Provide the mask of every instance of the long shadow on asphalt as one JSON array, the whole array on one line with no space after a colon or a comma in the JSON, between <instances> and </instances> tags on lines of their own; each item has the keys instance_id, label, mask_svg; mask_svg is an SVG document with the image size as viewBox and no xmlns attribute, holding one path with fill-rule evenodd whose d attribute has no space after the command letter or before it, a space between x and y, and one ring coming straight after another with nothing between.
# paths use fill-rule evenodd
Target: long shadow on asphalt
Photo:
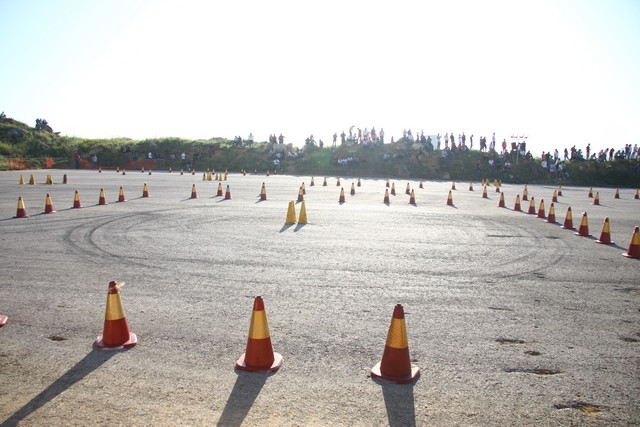
<instances>
[{"instance_id":1,"label":"long shadow on asphalt","mask_svg":"<svg viewBox=\"0 0 640 427\"><path fill-rule=\"evenodd\" d=\"M16 426L23 420L54 399L59 395L84 378L96 370L117 353L119 351L114 351L102 352L97 350L93 350L59 378L39 394L17 411L10 417L0 424L0 427Z\"/></svg>"},{"instance_id":2,"label":"long shadow on asphalt","mask_svg":"<svg viewBox=\"0 0 640 427\"><path fill-rule=\"evenodd\" d=\"M272 374L250 373L236 370L238 377L217 424L219 426L241 426L248 413L268 378Z\"/></svg>"},{"instance_id":3,"label":"long shadow on asphalt","mask_svg":"<svg viewBox=\"0 0 640 427\"><path fill-rule=\"evenodd\" d=\"M377 380L373 380L377 383L381 385L389 424L390 427L411 426L416 426L414 394L414 384L393 384Z\"/></svg>"}]
</instances>

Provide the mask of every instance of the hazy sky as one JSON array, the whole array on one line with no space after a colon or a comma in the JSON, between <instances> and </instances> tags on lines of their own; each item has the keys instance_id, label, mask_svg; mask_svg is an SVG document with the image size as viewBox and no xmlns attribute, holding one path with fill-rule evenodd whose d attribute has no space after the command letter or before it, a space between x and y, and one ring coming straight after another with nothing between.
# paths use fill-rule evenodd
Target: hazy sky
<instances>
[{"instance_id":1,"label":"hazy sky","mask_svg":"<svg viewBox=\"0 0 640 427\"><path fill-rule=\"evenodd\" d=\"M0 111L31 125L41 116L62 134L96 138L124 136L134 138L173 136L196 138L247 136L251 131L258 140L267 140L269 133L284 133L286 140L300 146L309 134L330 143L332 132L348 131L349 126L384 128L388 138L400 136L404 128L432 134L449 132L491 136L494 130L499 141L515 133L528 134L528 146L537 157L544 150L591 144L595 149L640 142L640 0L434 1L160 1L0 0L0 33L3 55L0 71Z\"/></svg>"}]
</instances>

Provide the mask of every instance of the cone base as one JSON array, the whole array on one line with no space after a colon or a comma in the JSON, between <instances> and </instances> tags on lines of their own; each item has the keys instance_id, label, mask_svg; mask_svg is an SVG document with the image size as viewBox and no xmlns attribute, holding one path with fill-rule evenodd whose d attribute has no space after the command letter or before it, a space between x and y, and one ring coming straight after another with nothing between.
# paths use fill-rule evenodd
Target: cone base
<instances>
[{"instance_id":1,"label":"cone base","mask_svg":"<svg viewBox=\"0 0 640 427\"><path fill-rule=\"evenodd\" d=\"M623 255L623 256L634 259L640 259L640 255L636 256L632 255L634 254L630 254L627 252L621 254Z\"/></svg>"},{"instance_id":2,"label":"cone base","mask_svg":"<svg viewBox=\"0 0 640 427\"><path fill-rule=\"evenodd\" d=\"M381 373L380 368L381 362L379 362L371 369L370 373L372 378L378 379L387 382L398 384L408 384L413 382L419 377L420 373L420 368L415 365L411 365L411 373L403 377L389 376L385 375Z\"/></svg>"},{"instance_id":3,"label":"cone base","mask_svg":"<svg viewBox=\"0 0 640 427\"><path fill-rule=\"evenodd\" d=\"M128 341L123 344L119 346L112 347L106 346L103 342L103 337L102 335L97 338L95 342L95 348L99 350L114 351L126 349L133 347L137 344L137 335L130 332Z\"/></svg>"},{"instance_id":4,"label":"cone base","mask_svg":"<svg viewBox=\"0 0 640 427\"><path fill-rule=\"evenodd\" d=\"M25 213L19 213L13 218L27 218L30 216Z\"/></svg>"},{"instance_id":5,"label":"cone base","mask_svg":"<svg viewBox=\"0 0 640 427\"><path fill-rule=\"evenodd\" d=\"M599 239L595 241L596 243L601 244L605 244L612 245L615 243L611 241L610 240L608 241L603 241Z\"/></svg>"},{"instance_id":6,"label":"cone base","mask_svg":"<svg viewBox=\"0 0 640 427\"><path fill-rule=\"evenodd\" d=\"M590 234L586 234L578 232L577 232L573 234L576 234L574 235L585 237L592 237L592 235Z\"/></svg>"},{"instance_id":7,"label":"cone base","mask_svg":"<svg viewBox=\"0 0 640 427\"><path fill-rule=\"evenodd\" d=\"M575 230L575 227L570 227L563 225L561 228L569 230Z\"/></svg>"},{"instance_id":8,"label":"cone base","mask_svg":"<svg viewBox=\"0 0 640 427\"><path fill-rule=\"evenodd\" d=\"M0 327L2 327L7 323L8 317L5 315L0 315Z\"/></svg>"},{"instance_id":9,"label":"cone base","mask_svg":"<svg viewBox=\"0 0 640 427\"><path fill-rule=\"evenodd\" d=\"M283 358L281 354L274 352L274 361L271 366L267 367L255 367L247 366L245 362L245 353L237 360L236 364L236 368L243 371L250 372L257 372L266 373L275 372L282 366Z\"/></svg>"}]
</instances>

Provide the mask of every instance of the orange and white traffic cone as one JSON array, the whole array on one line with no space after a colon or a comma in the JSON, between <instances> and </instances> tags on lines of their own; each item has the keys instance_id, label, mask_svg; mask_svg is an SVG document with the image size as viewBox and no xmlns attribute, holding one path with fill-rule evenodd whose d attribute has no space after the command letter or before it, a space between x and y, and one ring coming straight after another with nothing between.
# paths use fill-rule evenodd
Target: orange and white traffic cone
<instances>
[{"instance_id":1,"label":"orange and white traffic cone","mask_svg":"<svg viewBox=\"0 0 640 427\"><path fill-rule=\"evenodd\" d=\"M283 359L282 355L273 351L269 328L263 299L261 296L257 296L254 301L248 339L245 353L236 361L236 368L243 371L268 373L277 371L281 366Z\"/></svg>"},{"instance_id":2,"label":"orange and white traffic cone","mask_svg":"<svg viewBox=\"0 0 640 427\"><path fill-rule=\"evenodd\" d=\"M231 198L231 194L229 185L226 186L226 187L224 199L226 200L230 200Z\"/></svg>"},{"instance_id":3,"label":"orange and white traffic cone","mask_svg":"<svg viewBox=\"0 0 640 427\"><path fill-rule=\"evenodd\" d=\"M600 199L599 196L599 192L596 192L593 203L593 205L600 205L599 200Z\"/></svg>"},{"instance_id":4,"label":"orange and white traffic cone","mask_svg":"<svg viewBox=\"0 0 640 427\"><path fill-rule=\"evenodd\" d=\"M619 189L616 189L614 196L615 199L619 199L620 197L619 193Z\"/></svg>"},{"instance_id":5,"label":"orange and white traffic cone","mask_svg":"<svg viewBox=\"0 0 640 427\"><path fill-rule=\"evenodd\" d=\"M98 205L106 205L108 204L106 200L105 194L103 189L102 188L100 189L99 200Z\"/></svg>"},{"instance_id":6,"label":"orange and white traffic cone","mask_svg":"<svg viewBox=\"0 0 640 427\"><path fill-rule=\"evenodd\" d=\"M600 236L598 240L596 240L596 243L603 244L614 244L612 243L610 233L609 218L605 216L603 226Z\"/></svg>"},{"instance_id":7,"label":"orange and white traffic cone","mask_svg":"<svg viewBox=\"0 0 640 427\"><path fill-rule=\"evenodd\" d=\"M310 183L310 187L311 187L315 186L314 181L314 177L311 177Z\"/></svg>"},{"instance_id":8,"label":"orange and white traffic cone","mask_svg":"<svg viewBox=\"0 0 640 427\"><path fill-rule=\"evenodd\" d=\"M522 195L522 201L528 201L528 189L526 184L525 184Z\"/></svg>"},{"instance_id":9,"label":"orange and white traffic cone","mask_svg":"<svg viewBox=\"0 0 640 427\"><path fill-rule=\"evenodd\" d=\"M452 182L451 190L456 190L455 182Z\"/></svg>"},{"instance_id":10,"label":"orange and white traffic cone","mask_svg":"<svg viewBox=\"0 0 640 427\"><path fill-rule=\"evenodd\" d=\"M640 199L640 193L638 189L637 189L634 195L634 199Z\"/></svg>"},{"instance_id":11,"label":"orange and white traffic cone","mask_svg":"<svg viewBox=\"0 0 640 427\"><path fill-rule=\"evenodd\" d=\"M216 197L220 197L223 196L223 191L222 186L220 181L217 190Z\"/></svg>"},{"instance_id":12,"label":"orange and white traffic cone","mask_svg":"<svg viewBox=\"0 0 640 427\"><path fill-rule=\"evenodd\" d=\"M627 257L632 258L640 259L640 229L637 225L634 230L630 244L626 253L622 254Z\"/></svg>"},{"instance_id":13,"label":"orange and white traffic cone","mask_svg":"<svg viewBox=\"0 0 640 427\"><path fill-rule=\"evenodd\" d=\"M266 175L268 178L270 176L270 172L271 171L267 170Z\"/></svg>"},{"instance_id":14,"label":"orange and white traffic cone","mask_svg":"<svg viewBox=\"0 0 640 427\"><path fill-rule=\"evenodd\" d=\"M125 202L127 201L125 197L123 188L121 185L119 192L119 196L117 201L120 202Z\"/></svg>"},{"instance_id":15,"label":"orange and white traffic cone","mask_svg":"<svg viewBox=\"0 0 640 427\"><path fill-rule=\"evenodd\" d=\"M520 195L517 195L514 206L514 211L520 211L522 210L521 207Z\"/></svg>"},{"instance_id":16,"label":"orange and white traffic cone","mask_svg":"<svg viewBox=\"0 0 640 427\"><path fill-rule=\"evenodd\" d=\"M141 167L141 173L144 173L145 172L145 168L143 167Z\"/></svg>"},{"instance_id":17,"label":"orange and white traffic cone","mask_svg":"<svg viewBox=\"0 0 640 427\"><path fill-rule=\"evenodd\" d=\"M116 173L120 173L119 165L118 167L117 165L116 172Z\"/></svg>"},{"instance_id":18,"label":"orange and white traffic cone","mask_svg":"<svg viewBox=\"0 0 640 427\"><path fill-rule=\"evenodd\" d=\"M196 186L197 185L193 184L190 198L193 199L194 199L198 198Z\"/></svg>"},{"instance_id":19,"label":"orange and white traffic cone","mask_svg":"<svg viewBox=\"0 0 640 427\"><path fill-rule=\"evenodd\" d=\"M559 186L558 190L557 191L557 195L559 196L563 196L562 190L562 186Z\"/></svg>"},{"instance_id":20,"label":"orange and white traffic cone","mask_svg":"<svg viewBox=\"0 0 640 427\"><path fill-rule=\"evenodd\" d=\"M488 199L487 190L486 184L483 188L482 198Z\"/></svg>"},{"instance_id":21,"label":"orange and white traffic cone","mask_svg":"<svg viewBox=\"0 0 640 427\"><path fill-rule=\"evenodd\" d=\"M323 186L327 186L328 185L327 183L327 179L328 178L324 177Z\"/></svg>"},{"instance_id":22,"label":"orange and white traffic cone","mask_svg":"<svg viewBox=\"0 0 640 427\"><path fill-rule=\"evenodd\" d=\"M389 190L387 189L385 189L384 200L383 198L383 203L389 205L390 203L389 194Z\"/></svg>"},{"instance_id":23,"label":"orange and white traffic cone","mask_svg":"<svg viewBox=\"0 0 640 427\"><path fill-rule=\"evenodd\" d=\"M390 186L389 179L387 178L385 186L387 187L385 188L389 188Z\"/></svg>"},{"instance_id":24,"label":"orange and white traffic cone","mask_svg":"<svg viewBox=\"0 0 640 427\"><path fill-rule=\"evenodd\" d=\"M361 187L361 181L360 177L358 177L357 182L357 186L360 187Z\"/></svg>"},{"instance_id":25,"label":"orange and white traffic cone","mask_svg":"<svg viewBox=\"0 0 640 427\"><path fill-rule=\"evenodd\" d=\"M571 207L568 207L563 226L562 227L563 229L567 229L572 230L574 229L572 218L572 214Z\"/></svg>"},{"instance_id":26,"label":"orange and white traffic cone","mask_svg":"<svg viewBox=\"0 0 640 427\"><path fill-rule=\"evenodd\" d=\"M592 188L591 186L588 192L588 196L589 198L593 198L593 193Z\"/></svg>"},{"instance_id":27,"label":"orange and white traffic cone","mask_svg":"<svg viewBox=\"0 0 640 427\"><path fill-rule=\"evenodd\" d=\"M99 165L98 172L98 173L102 173L101 165L100 167Z\"/></svg>"},{"instance_id":28,"label":"orange and white traffic cone","mask_svg":"<svg viewBox=\"0 0 640 427\"><path fill-rule=\"evenodd\" d=\"M545 222L550 223L554 223L558 222L556 220L554 203L552 202L550 206L549 212L547 218Z\"/></svg>"},{"instance_id":29,"label":"orange and white traffic cone","mask_svg":"<svg viewBox=\"0 0 640 427\"><path fill-rule=\"evenodd\" d=\"M23 200L21 196L19 196L17 210L16 216L13 218L26 218L30 216L27 214Z\"/></svg>"},{"instance_id":30,"label":"orange and white traffic cone","mask_svg":"<svg viewBox=\"0 0 640 427\"><path fill-rule=\"evenodd\" d=\"M554 203L558 202L558 194L556 190L554 190L554 192L552 196L552 203Z\"/></svg>"},{"instance_id":31,"label":"orange and white traffic cone","mask_svg":"<svg viewBox=\"0 0 640 427\"><path fill-rule=\"evenodd\" d=\"M531 197L530 202L529 208L528 210L528 214L534 214L536 213L535 208L535 204L534 197Z\"/></svg>"},{"instance_id":32,"label":"orange and white traffic cone","mask_svg":"<svg viewBox=\"0 0 640 427\"><path fill-rule=\"evenodd\" d=\"M184 171L185 170L181 169L180 174L181 176L184 175Z\"/></svg>"},{"instance_id":33,"label":"orange and white traffic cone","mask_svg":"<svg viewBox=\"0 0 640 427\"><path fill-rule=\"evenodd\" d=\"M497 206L503 208L507 206L505 206L504 193L500 193L500 196L499 201Z\"/></svg>"},{"instance_id":34,"label":"orange and white traffic cone","mask_svg":"<svg viewBox=\"0 0 640 427\"><path fill-rule=\"evenodd\" d=\"M304 197L302 187L300 187L299 190L298 194L297 201L300 202L304 201Z\"/></svg>"},{"instance_id":35,"label":"orange and white traffic cone","mask_svg":"<svg viewBox=\"0 0 640 427\"><path fill-rule=\"evenodd\" d=\"M589 231L587 213L583 211L581 223L577 233L574 234L581 236L588 237L590 236Z\"/></svg>"},{"instance_id":36,"label":"orange and white traffic cone","mask_svg":"<svg viewBox=\"0 0 640 427\"><path fill-rule=\"evenodd\" d=\"M446 204L449 206L453 206L453 200L451 190L450 190L448 194L448 196Z\"/></svg>"},{"instance_id":37,"label":"orange and white traffic cone","mask_svg":"<svg viewBox=\"0 0 640 427\"><path fill-rule=\"evenodd\" d=\"M148 186L146 182L145 182L143 187L143 191L142 196L144 198L148 198L149 196Z\"/></svg>"},{"instance_id":38,"label":"orange and white traffic cone","mask_svg":"<svg viewBox=\"0 0 640 427\"><path fill-rule=\"evenodd\" d=\"M194 170L196 169L192 169L191 171L191 175L194 176L195 176L196 171Z\"/></svg>"},{"instance_id":39,"label":"orange and white traffic cone","mask_svg":"<svg viewBox=\"0 0 640 427\"><path fill-rule=\"evenodd\" d=\"M495 192L499 193L501 192L501 188L499 183L497 181L495 182L496 188Z\"/></svg>"},{"instance_id":40,"label":"orange and white traffic cone","mask_svg":"<svg viewBox=\"0 0 640 427\"><path fill-rule=\"evenodd\" d=\"M345 197L344 188L341 188L340 194L339 197L339 202L340 204L345 203Z\"/></svg>"},{"instance_id":41,"label":"orange and white traffic cone","mask_svg":"<svg viewBox=\"0 0 640 427\"><path fill-rule=\"evenodd\" d=\"M409 352L405 318L402 304L397 304L394 309L382 358L382 360L373 367L370 372L372 377L384 381L399 384L408 384L413 382L420 376L420 370L417 366L412 365Z\"/></svg>"},{"instance_id":42,"label":"orange and white traffic cone","mask_svg":"<svg viewBox=\"0 0 640 427\"><path fill-rule=\"evenodd\" d=\"M353 182L352 183L350 191L350 194L351 196L355 195L355 186Z\"/></svg>"},{"instance_id":43,"label":"orange and white traffic cone","mask_svg":"<svg viewBox=\"0 0 640 427\"><path fill-rule=\"evenodd\" d=\"M46 196L45 206L44 213L47 214L54 213L56 212L53 207L52 201L49 193L47 193Z\"/></svg>"},{"instance_id":44,"label":"orange and white traffic cone","mask_svg":"<svg viewBox=\"0 0 640 427\"><path fill-rule=\"evenodd\" d=\"M395 183L392 183L391 188L390 194L395 196L396 194L395 187Z\"/></svg>"},{"instance_id":45,"label":"orange and white traffic cone","mask_svg":"<svg viewBox=\"0 0 640 427\"><path fill-rule=\"evenodd\" d=\"M123 176L126 175L126 170L124 169L123 168L122 173Z\"/></svg>"},{"instance_id":46,"label":"orange and white traffic cone","mask_svg":"<svg viewBox=\"0 0 640 427\"><path fill-rule=\"evenodd\" d=\"M0 315L0 327L4 327L8 320L8 317L5 315Z\"/></svg>"},{"instance_id":47,"label":"orange and white traffic cone","mask_svg":"<svg viewBox=\"0 0 640 427\"><path fill-rule=\"evenodd\" d=\"M419 185L419 188L421 189L425 188L424 187L422 180Z\"/></svg>"},{"instance_id":48,"label":"orange and white traffic cone","mask_svg":"<svg viewBox=\"0 0 640 427\"><path fill-rule=\"evenodd\" d=\"M103 334L96 339L95 343L95 347L100 350L119 350L134 347L137 343L137 337L135 333L130 332L120 297L119 290L125 283L117 283L112 280L109 284L105 314L105 318Z\"/></svg>"},{"instance_id":49,"label":"orange and white traffic cone","mask_svg":"<svg viewBox=\"0 0 640 427\"><path fill-rule=\"evenodd\" d=\"M301 185L303 195L306 195L305 183L303 181Z\"/></svg>"},{"instance_id":50,"label":"orange and white traffic cone","mask_svg":"<svg viewBox=\"0 0 640 427\"><path fill-rule=\"evenodd\" d=\"M336 186L339 187L341 186L340 181L340 177L338 177L336 182Z\"/></svg>"},{"instance_id":51,"label":"orange and white traffic cone","mask_svg":"<svg viewBox=\"0 0 640 427\"><path fill-rule=\"evenodd\" d=\"M267 197L265 184L263 181L260 196L260 200L262 201L266 201L267 199Z\"/></svg>"},{"instance_id":52,"label":"orange and white traffic cone","mask_svg":"<svg viewBox=\"0 0 640 427\"><path fill-rule=\"evenodd\" d=\"M78 190L76 190L75 193L74 198L74 202L72 207L73 209L77 209L82 208L82 205L80 199Z\"/></svg>"},{"instance_id":53,"label":"orange and white traffic cone","mask_svg":"<svg viewBox=\"0 0 640 427\"><path fill-rule=\"evenodd\" d=\"M468 191L474 191L473 186L472 182L471 184L470 182Z\"/></svg>"},{"instance_id":54,"label":"orange and white traffic cone","mask_svg":"<svg viewBox=\"0 0 640 427\"><path fill-rule=\"evenodd\" d=\"M412 188L410 195L409 204L414 205L416 205L415 196L414 190Z\"/></svg>"},{"instance_id":55,"label":"orange and white traffic cone","mask_svg":"<svg viewBox=\"0 0 640 427\"><path fill-rule=\"evenodd\" d=\"M172 173L172 169L170 166L168 173Z\"/></svg>"},{"instance_id":56,"label":"orange and white traffic cone","mask_svg":"<svg viewBox=\"0 0 640 427\"><path fill-rule=\"evenodd\" d=\"M537 218L545 219L546 217L544 202L544 201L542 198L539 205L538 213L537 214Z\"/></svg>"}]
</instances>

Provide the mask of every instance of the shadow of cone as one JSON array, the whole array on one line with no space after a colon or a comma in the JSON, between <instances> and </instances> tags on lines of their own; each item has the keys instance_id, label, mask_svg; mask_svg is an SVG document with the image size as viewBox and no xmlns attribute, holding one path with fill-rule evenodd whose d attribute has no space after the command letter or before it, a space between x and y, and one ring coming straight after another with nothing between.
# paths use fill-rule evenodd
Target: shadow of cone
<instances>
[{"instance_id":1,"label":"shadow of cone","mask_svg":"<svg viewBox=\"0 0 640 427\"><path fill-rule=\"evenodd\" d=\"M538 213L537 214L537 218L545 219L546 217L545 210L544 201L542 198L539 205Z\"/></svg>"},{"instance_id":2,"label":"shadow of cone","mask_svg":"<svg viewBox=\"0 0 640 427\"><path fill-rule=\"evenodd\" d=\"M614 244L611 240L610 231L609 219L610 218L606 217L604 218L603 227L600 236L598 240L596 240L596 243L603 244Z\"/></svg>"},{"instance_id":3,"label":"shadow of cone","mask_svg":"<svg viewBox=\"0 0 640 427\"><path fill-rule=\"evenodd\" d=\"M574 233L577 235L586 237L590 236L589 232L588 223L587 213L583 211L581 223L577 233Z\"/></svg>"},{"instance_id":4,"label":"shadow of cone","mask_svg":"<svg viewBox=\"0 0 640 427\"><path fill-rule=\"evenodd\" d=\"M19 196L17 210L16 216L13 218L26 218L30 216L27 214L23 200L21 196Z\"/></svg>"},{"instance_id":5,"label":"shadow of cone","mask_svg":"<svg viewBox=\"0 0 640 427\"><path fill-rule=\"evenodd\" d=\"M526 184L523 190L522 202L523 201L528 201L528 189Z\"/></svg>"},{"instance_id":6,"label":"shadow of cone","mask_svg":"<svg viewBox=\"0 0 640 427\"><path fill-rule=\"evenodd\" d=\"M571 207L568 207L563 226L561 227L564 229L570 229L570 230L574 229L572 218L572 214Z\"/></svg>"},{"instance_id":7,"label":"shadow of cone","mask_svg":"<svg viewBox=\"0 0 640 427\"><path fill-rule=\"evenodd\" d=\"M46 195L45 207L44 212L46 214L54 213L56 212L53 207L52 201L50 196L48 192Z\"/></svg>"},{"instance_id":8,"label":"shadow of cone","mask_svg":"<svg viewBox=\"0 0 640 427\"><path fill-rule=\"evenodd\" d=\"M96 339L95 344L96 349L101 350L119 350L134 347L137 343L137 338L136 334L130 332L120 298L119 290L125 283L117 283L112 280L109 284L105 314L105 318L103 334Z\"/></svg>"},{"instance_id":9,"label":"shadow of cone","mask_svg":"<svg viewBox=\"0 0 640 427\"><path fill-rule=\"evenodd\" d=\"M288 207L287 213L285 221L285 225L291 225L296 223L296 220L295 205L294 201L290 201Z\"/></svg>"},{"instance_id":10,"label":"shadow of cone","mask_svg":"<svg viewBox=\"0 0 640 427\"><path fill-rule=\"evenodd\" d=\"M497 206L503 208L507 206L505 206L504 193L500 193L500 196L499 201Z\"/></svg>"},{"instance_id":11,"label":"shadow of cone","mask_svg":"<svg viewBox=\"0 0 640 427\"><path fill-rule=\"evenodd\" d=\"M593 203L593 205L600 205L599 200L599 192L596 192Z\"/></svg>"},{"instance_id":12,"label":"shadow of cone","mask_svg":"<svg viewBox=\"0 0 640 427\"><path fill-rule=\"evenodd\" d=\"M149 185L145 182L143 186L143 192L142 197L145 198L149 197L148 186Z\"/></svg>"},{"instance_id":13,"label":"shadow of cone","mask_svg":"<svg viewBox=\"0 0 640 427\"><path fill-rule=\"evenodd\" d=\"M623 256L631 258L640 259L640 229L637 225L634 230L630 244L626 253L623 253Z\"/></svg>"},{"instance_id":14,"label":"shadow of cone","mask_svg":"<svg viewBox=\"0 0 640 427\"><path fill-rule=\"evenodd\" d=\"M448 194L447 203L445 203L449 206L453 206L453 200L451 190L450 190Z\"/></svg>"},{"instance_id":15,"label":"shadow of cone","mask_svg":"<svg viewBox=\"0 0 640 427\"><path fill-rule=\"evenodd\" d=\"M75 193L74 198L74 202L72 208L77 209L82 208L82 207L79 196L78 190L76 190Z\"/></svg>"},{"instance_id":16,"label":"shadow of cone","mask_svg":"<svg viewBox=\"0 0 640 427\"><path fill-rule=\"evenodd\" d=\"M298 220L298 224L304 225L307 224L307 216L305 203L304 200L301 204L300 208L300 212Z\"/></svg>"},{"instance_id":17,"label":"shadow of cone","mask_svg":"<svg viewBox=\"0 0 640 427\"><path fill-rule=\"evenodd\" d=\"M380 380L398 384L408 384L414 382L420 374L420 369L416 366L411 364L404 312L402 305L397 304L394 309L381 362L375 365L371 370L371 376Z\"/></svg>"},{"instance_id":18,"label":"shadow of cone","mask_svg":"<svg viewBox=\"0 0 640 427\"><path fill-rule=\"evenodd\" d=\"M283 356L273 351L263 298L260 296L255 297L250 325L249 334L245 353L236 361L236 368L243 371L268 373L277 371L280 367L283 361Z\"/></svg>"},{"instance_id":19,"label":"shadow of cone","mask_svg":"<svg viewBox=\"0 0 640 427\"><path fill-rule=\"evenodd\" d=\"M260 196L260 200L264 201L267 200L266 187L264 182L263 181Z\"/></svg>"},{"instance_id":20,"label":"shadow of cone","mask_svg":"<svg viewBox=\"0 0 640 427\"><path fill-rule=\"evenodd\" d=\"M530 203L529 208L527 213L530 214L534 214L536 213L535 208L535 203L534 198L533 196L530 200Z\"/></svg>"},{"instance_id":21,"label":"shadow of cone","mask_svg":"<svg viewBox=\"0 0 640 427\"><path fill-rule=\"evenodd\" d=\"M517 195L514 206L514 211L520 211L522 210L521 207L520 195Z\"/></svg>"},{"instance_id":22,"label":"shadow of cone","mask_svg":"<svg viewBox=\"0 0 640 427\"><path fill-rule=\"evenodd\" d=\"M226 187L226 189L224 199L226 200L230 200L231 198L230 188L228 184Z\"/></svg>"},{"instance_id":23,"label":"shadow of cone","mask_svg":"<svg viewBox=\"0 0 640 427\"><path fill-rule=\"evenodd\" d=\"M119 192L118 202L126 202L126 199L124 193L123 187L121 185Z\"/></svg>"},{"instance_id":24,"label":"shadow of cone","mask_svg":"<svg viewBox=\"0 0 640 427\"><path fill-rule=\"evenodd\" d=\"M4 327L8 320L8 317L5 315L0 315L0 327Z\"/></svg>"},{"instance_id":25,"label":"shadow of cone","mask_svg":"<svg viewBox=\"0 0 640 427\"><path fill-rule=\"evenodd\" d=\"M482 198L488 198L487 191L487 189L486 184L483 188Z\"/></svg>"},{"instance_id":26,"label":"shadow of cone","mask_svg":"<svg viewBox=\"0 0 640 427\"><path fill-rule=\"evenodd\" d=\"M196 185L194 184L193 184L190 198L193 199L194 199L198 198L197 193Z\"/></svg>"},{"instance_id":27,"label":"shadow of cone","mask_svg":"<svg viewBox=\"0 0 640 427\"><path fill-rule=\"evenodd\" d=\"M339 197L339 203L345 203L345 197L344 188L341 188L340 194Z\"/></svg>"},{"instance_id":28,"label":"shadow of cone","mask_svg":"<svg viewBox=\"0 0 640 427\"><path fill-rule=\"evenodd\" d=\"M555 210L555 209L553 201L550 206L549 213L547 218L545 222L550 223L556 223Z\"/></svg>"}]
</instances>

